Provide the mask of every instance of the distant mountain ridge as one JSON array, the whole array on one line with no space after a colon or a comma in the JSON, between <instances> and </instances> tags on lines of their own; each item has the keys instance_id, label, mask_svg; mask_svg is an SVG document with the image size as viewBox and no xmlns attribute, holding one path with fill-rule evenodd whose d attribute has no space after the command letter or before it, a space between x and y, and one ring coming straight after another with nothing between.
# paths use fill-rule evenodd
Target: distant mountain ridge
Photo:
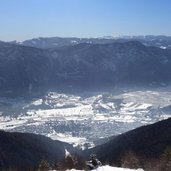
<instances>
[{"instance_id":1,"label":"distant mountain ridge","mask_svg":"<svg viewBox=\"0 0 171 171\"><path fill-rule=\"evenodd\" d=\"M86 38L68 37L47 37L43 37L31 39L20 42L14 41L10 43L19 44L21 44L27 46L40 48L44 49L60 47L65 46L69 46L78 44L82 43L97 44L116 43L121 43L131 41L138 41L147 46L152 46L159 47L165 49L171 49L171 36L165 36L161 35L157 36L152 35L149 35L145 36L121 36L117 37L107 36L96 38Z\"/></svg>"},{"instance_id":2,"label":"distant mountain ridge","mask_svg":"<svg viewBox=\"0 0 171 171\"><path fill-rule=\"evenodd\" d=\"M135 41L128 41L130 42L120 43L98 44L81 43L76 45L60 47L46 50L20 45L18 45L0 42L0 87L2 91L11 91L19 89L20 90L24 89L30 91L35 87L73 87L77 86L88 87L86 86L92 87L93 86L98 87L133 84L134 85L144 85L155 84L157 85L170 83L171 79L171 50L145 46L139 42Z\"/></svg>"}]
</instances>

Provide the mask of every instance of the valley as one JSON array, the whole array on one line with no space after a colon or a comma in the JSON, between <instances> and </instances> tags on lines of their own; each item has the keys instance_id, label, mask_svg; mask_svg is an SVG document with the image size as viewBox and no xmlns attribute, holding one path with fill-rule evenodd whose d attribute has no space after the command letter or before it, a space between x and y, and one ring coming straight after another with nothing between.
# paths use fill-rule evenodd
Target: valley
<instances>
[{"instance_id":1,"label":"valley","mask_svg":"<svg viewBox=\"0 0 171 171\"><path fill-rule=\"evenodd\" d=\"M115 89L108 91L73 93L63 93L55 91L51 91L42 96L31 98L0 98L0 129L14 132L27 132L45 135L55 140L58 140L70 143L81 148L89 148L107 141L108 137L120 134L128 131L143 125L149 124L171 117L171 96L170 87L162 87L164 88L146 89L127 89L121 90Z\"/></svg>"}]
</instances>

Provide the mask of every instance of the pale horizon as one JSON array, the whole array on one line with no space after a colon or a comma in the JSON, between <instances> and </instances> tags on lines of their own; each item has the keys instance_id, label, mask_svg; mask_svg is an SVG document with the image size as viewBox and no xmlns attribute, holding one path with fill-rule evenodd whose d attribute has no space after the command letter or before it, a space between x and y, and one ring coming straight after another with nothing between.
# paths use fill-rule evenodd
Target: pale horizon
<instances>
[{"instance_id":1,"label":"pale horizon","mask_svg":"<svg viewBox=\"0 0 171 171\"><path fill-rule=\"evenodd\" d=\"M135 0L97 0L33 0L26 1L22 0L2 0L0 8L0 21L1 27L0 36L0 40L5 41L15 41L13 40L22 41L39 37L75 37L84 38L110 36L117 37L121 35L126 35L130 36L137 35L162 35L171 36L171 25L170 18L171 0L143 0L139 1Z\"/></svg>"},{"instance_id":2,"label":"pale horizon","mask_svg":"<svg viewBox=\"0 0 171 171\"><path fill-rule=\"evenodd\" d=\"M35 39L48 38L72 38L85 39L83 38L87 39L89 39L93 38L91 39L95 38L94 39L98 38L96 39L101 38L106 38L110 37L115 39L116 38L123 38L130 37L134 37L143 36L141 37L145 36L143 37L148 36L160 36L171 37L171 35L149 35L151 34L145 35L140 34L138 35L119 35L113 36L107 35L107 36L91 37L84 37L68 36L41 36L33 37L29 37L25 39L19 39L21 40L17 39L19 40L15 39L7 40L3 40L1 39L0 41L7 42L12 42L14 41L19 42L23 42L29 40Z\"/></svg>"}]
</instances>

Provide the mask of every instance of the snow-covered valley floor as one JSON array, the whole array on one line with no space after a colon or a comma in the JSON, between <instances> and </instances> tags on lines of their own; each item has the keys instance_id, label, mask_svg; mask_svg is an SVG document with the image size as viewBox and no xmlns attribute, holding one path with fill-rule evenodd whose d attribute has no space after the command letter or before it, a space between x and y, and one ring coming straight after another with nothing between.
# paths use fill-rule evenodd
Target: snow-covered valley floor
<instances>
[{"instance_id":1,"label":"snow-covered valley floor","mask_svg":"<svg viewBox=\"0 0 171 171\"><path fill-rule=\"evenodd\" d=\"M48 92L45 96L29 100L21 98L12 99L6 98L0 98L0 129L11 131L28 132L43 134L52 138L74 144L75 145L82 145L86 143L86 147L101 143L104 138L122 133L145 124L153 123L163 119L169 118L171 115L171 92L169 87L164 89L148 90L129 90L118 92L115 90L108 92L89 92L77 94L66 94L55 92Z\"/></svg>"}]
</instances>

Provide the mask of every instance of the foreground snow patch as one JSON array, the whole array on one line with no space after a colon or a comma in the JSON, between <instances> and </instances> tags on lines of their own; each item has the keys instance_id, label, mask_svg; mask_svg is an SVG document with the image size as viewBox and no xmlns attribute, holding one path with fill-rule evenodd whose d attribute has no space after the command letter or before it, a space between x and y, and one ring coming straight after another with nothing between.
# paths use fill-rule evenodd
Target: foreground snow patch
<instances>
[{"instance_id":1,"label":"foreground snow patch","mask_svg":"<svg viewBox=\"0 0 171 171\"><path fill-rule=\"evenodd\" d=\"M107 166L108 165L104 166L98 168L92 171L145 171L142 169L130 169L122 168ZM79 171L74 169L73 169L71 170L66 170L69 171Z\"/></svg>"}]
</instances>

